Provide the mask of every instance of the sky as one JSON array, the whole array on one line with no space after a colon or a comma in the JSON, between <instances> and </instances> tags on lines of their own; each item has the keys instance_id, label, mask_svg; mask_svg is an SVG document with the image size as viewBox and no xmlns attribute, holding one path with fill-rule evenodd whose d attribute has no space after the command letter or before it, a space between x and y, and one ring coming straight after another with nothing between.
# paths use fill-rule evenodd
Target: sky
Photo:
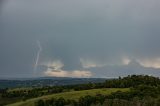
<instances>
[{"instance_id":1,"label":"sky","mask_svg":"<svg viewBox=\"0 0 160 106\"><path fill-rule=\"evenodd\" d=\"M130 75L131 74L143 74L147 75L160 76L160 11L160 0L1 0L0 3L0 78L10 77L15 78L47 76L62 77L96 77L100 78L104 77L106 78Z\"/></svg>"}]
</instances>

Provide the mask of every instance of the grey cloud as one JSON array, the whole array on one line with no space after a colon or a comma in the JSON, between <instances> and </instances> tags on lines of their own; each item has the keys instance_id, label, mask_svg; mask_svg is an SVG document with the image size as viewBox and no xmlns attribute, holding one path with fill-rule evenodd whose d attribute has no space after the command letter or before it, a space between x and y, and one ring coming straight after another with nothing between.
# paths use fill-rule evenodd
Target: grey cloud
<instances>
[{"instance_id":1,"label":"grey cloud","mask_svg":"<svg viewBox=\"0 0 160 106\"><path fill-rule=\"evenodd\" d=\"M147 68L142 66L138 63L136 61L132 61L130 64L123 66L125 65L114 66L110 66L98 68L93 68L89 69L92 70L92 73L96 73L96 76L92 76L95 77L103 77L107 78L108 76L108 78L122 76L126 76L132 74L138 74L136 75L140 74L147 75L145 74L154 76L158 77L160 76L159 69L151 68ZM102 72L103 74L103 75L101 74Z\"/></svg>"},{"instance_id":2,"label":"grey cloud","mask_svg":"<svg viewBox=\"0 0 160 106\"><path fill-rule=\"evenodd\" d=\"M129 0L122 0L118 1L108 0L103 0L99 1L95 0L80 0L82 1L68 0L57 1L55 0L51 1L47 0L26 0L17 0L13 1L8 1L2 4L2 11L0 15L0 48L1 52L0 57L0 70L1 76L31 76L33 72L33 67L35 62L36 54L38 50L36 43L38 39L41 43L43 50L41 53L39 62L41 63L50 61L59 60L64 63L64 70L70 71L83 69L80 59L84 58L95 61L98 63L107 64L118 64L123 56L126 56L134 60L139 59L149 59L156 58L160 57L160 50L159 46L160 32L160 16L159 12L160 8L160 2L157 0L137 0L133 1ZM120 75L124 75L125 73L116 69L116 72ZM131 67L131 68L127 74L133 73L130 70L137 71L136 69ZM43 69L39 69L39 76ZM101 75L108 72L104 70ZM143 71L144 73L148 74L148 71ZM112 66L110 70L115 69ZM99 73L97 70L95 73ZM11 71L14 74L10 74ZM143 68L138 69L142 70Z\"/></svg>"}]
</instances>

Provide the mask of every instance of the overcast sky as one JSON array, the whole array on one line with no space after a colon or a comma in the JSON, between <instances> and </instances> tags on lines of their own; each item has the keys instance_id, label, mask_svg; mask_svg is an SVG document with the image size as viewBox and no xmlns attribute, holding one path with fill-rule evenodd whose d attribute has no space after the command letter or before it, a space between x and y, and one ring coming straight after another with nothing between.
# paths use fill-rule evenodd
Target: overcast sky
<instances>
[{"instance_id":1,"label":"overcast sky","mask_svg":"<svg viewBox=\"0 0 160 106\"><path fill-rule=\"evenodd\" d=\"M31 77L46 76L69 77L113 77L124 76L130 74L145 74L157 76L160 76L160 4L160 0L1 0L0 3L0 77Z\"/></svg>"}]
</instances>

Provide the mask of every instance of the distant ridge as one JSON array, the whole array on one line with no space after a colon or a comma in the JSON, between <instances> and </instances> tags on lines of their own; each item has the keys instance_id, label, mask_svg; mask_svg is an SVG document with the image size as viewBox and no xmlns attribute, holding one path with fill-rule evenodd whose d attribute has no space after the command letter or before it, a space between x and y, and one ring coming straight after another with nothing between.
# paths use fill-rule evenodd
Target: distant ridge
<instances>
[{"instance_id":1,"label":"distant ridge","mask_svg":"<svg viewBox=\"0 0 160 106\"><path fill-rule=\"evenodd\" d=\"M67 85L80 84L91 83L89 82L94 83L104 82L107 78L78 78L62 77L39 77L37 78L10 78L0 79L0 88L10 88L25 87L35 87L50 86L54 86Z\"/></svg>"}]
</instances>

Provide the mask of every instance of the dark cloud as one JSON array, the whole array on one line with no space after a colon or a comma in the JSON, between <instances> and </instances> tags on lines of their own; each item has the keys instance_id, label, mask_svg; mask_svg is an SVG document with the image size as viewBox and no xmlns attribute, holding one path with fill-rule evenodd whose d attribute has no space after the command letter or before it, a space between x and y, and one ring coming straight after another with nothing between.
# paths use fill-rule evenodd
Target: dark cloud
<instances>
[{"instance_id":1,"label":"dark cloud","mask_svg":"<svg viewBox=\"0 0 160 106\"><path fill-rule=\"evenodd\" d=\"M94 76L99 77L106 77L110 78L111 77L126 76L132 74L138 74L136 75L140 74L147 75L145 74L154 76L158 77L160 76L159 69L151 68L147 68L142 66L138 63L136 61L132 61L131 63L125 66L124 65L114 66L110 66L98 68L91 68L90 71L91 69L93 73L96 73L96 75ZM100 73L104 73L103 75Z\"/></svg>"},{"instance_id":2,"label":"dark cloud","mask_svg":"<svg viewBox=\"0 0 160 106\"><path fill-rule=\"evenodd\" d=\"M58 1L54 0L52 1L34 0L36 1L28 0L17 0L13 1L1 2L2 11L0 15L0 69L1 76L16 76L14 77L22 76L33 76L34 64L38 49L36 41L39 40L43 49L40 55L39 64L50 62L57 60L61 61L64 65L63 70L69 71L78 70L83 70L84 68L80 60L81 59L87 60L87 64L95 66L102 66L106 65L102 72L99 72L97 68L89 70L95 72L95 76L104 76L107 72L111 76L126 75L126 71L129 74L140 72L136 70L142 70L142 73L147 74L154 73L154 67L160 65L158 58L160 58L160 50L159 46L160 32L160 16L159 12L160 8L160 2L157 0L136 0L134 1L122 0L115 2L111 0L103 0L99 1L95 0L83 0L79 1L69 0ZM142 68L136 69L138 68L131 67L124 65L122 68L116 65L123 64L124 57L127 57L130 61L137 60ZM42 74L44 69L39 66L36 74L38 76ZM143 66L151 66L150 72L145 70L147 69ZM129 67L127 71L124 67ZM111 63L114 67L109 66ZM148 60L152 60L152 62L148 62ZM158 69L156 69L158 73Z\"/></svg>"}]
</instances>

